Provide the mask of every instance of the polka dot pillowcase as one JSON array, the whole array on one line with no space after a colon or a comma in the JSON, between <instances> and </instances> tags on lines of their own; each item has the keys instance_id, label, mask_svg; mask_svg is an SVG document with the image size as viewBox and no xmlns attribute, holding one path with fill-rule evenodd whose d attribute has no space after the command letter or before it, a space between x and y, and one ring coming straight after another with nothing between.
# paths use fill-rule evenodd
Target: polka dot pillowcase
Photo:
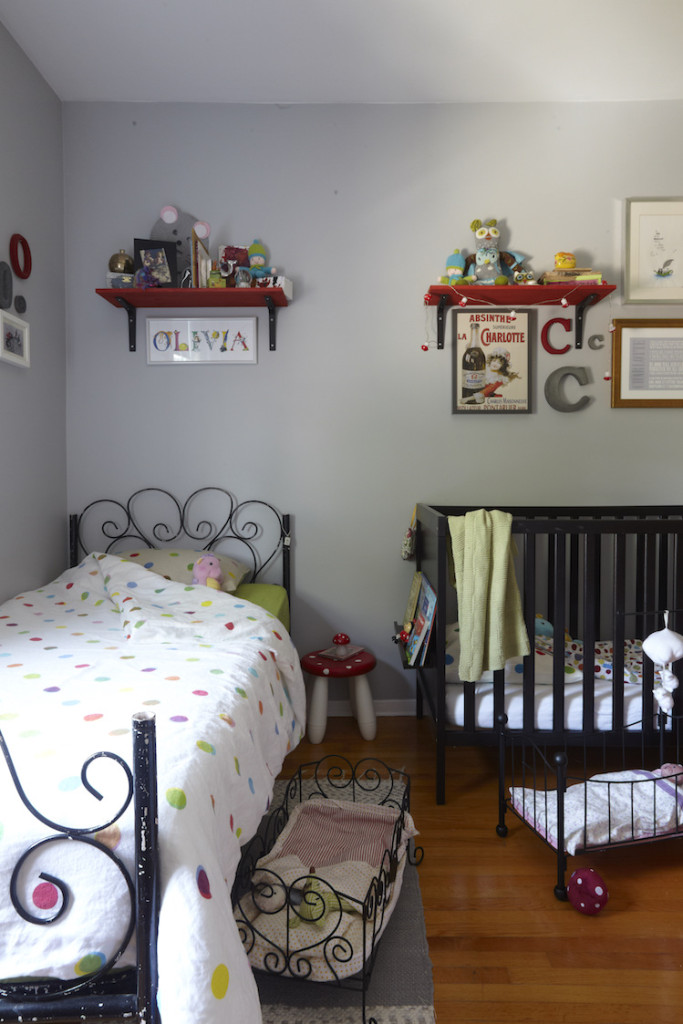
<instances>
[{"instance_id":1,"label":"polka dot pillowcase","mask_svg":"<svg viewBox=\"0 0 683 1024\"><path fill-rule=\"evenodd\" d=\"M205 552L186 549L166 549L141 549L134 551L119 553L120 557L149 569L167 579L188 585L192 583L194 562ZM213 553L220 561L223 578L222 590L231 594L250 573L248 566L229 556Z\"/></svg>"}]
</instances>

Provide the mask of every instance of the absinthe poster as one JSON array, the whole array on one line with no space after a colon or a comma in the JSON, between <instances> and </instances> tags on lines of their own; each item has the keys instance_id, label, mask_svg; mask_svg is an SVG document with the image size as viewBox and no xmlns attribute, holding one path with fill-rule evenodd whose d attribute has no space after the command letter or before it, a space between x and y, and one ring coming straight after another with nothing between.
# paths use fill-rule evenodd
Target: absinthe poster
<instances>
[{"instance_id":1,"label":"absinthe poster","mask_svg":"<svg viewBox=\"0 0 683 1024\"><path fill-rule=\"evenodd\" d=\"M478 311L470 313L458 313L456 319L456 340L454 358L454 383L453 412L529 412L529 359L528 314L509 311Z\"/></svg>"}]
</instances>

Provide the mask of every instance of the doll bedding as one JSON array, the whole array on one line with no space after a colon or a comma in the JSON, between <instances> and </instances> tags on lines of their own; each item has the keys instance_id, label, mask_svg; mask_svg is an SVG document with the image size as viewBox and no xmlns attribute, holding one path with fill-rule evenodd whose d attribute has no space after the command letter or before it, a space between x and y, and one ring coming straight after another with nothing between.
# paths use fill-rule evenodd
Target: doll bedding
<instances>
[{"instance_id":1,"label":"doll bedding","mask_svg":"<svg viewBox=\"0 0 683 1024\"><path fill-rule=\"evenodd\" d=\"M236 595L170 581L116 556L93 554L48 585L0 605L0 726L26 794L39 811L59 823L81 828L107 821L107 801L118 807L116 785L91 779L107 799L98 804L85 791L80 780L81 765L94 751L109 750L131 761L131 716L142 709L156 715L162 900L159 924L159 1005L164 1024L180 1024L196 1017L207 1023L261 1020L257 991L231 913L230 888L240 856L240 844L252 835L266 809L285 754L299 742L305 726L304 690L297 654L279 619ZM124 896L85 855L71 868L65 860L74 843L50 845L48 864L41 851L30 874L20 882L20 896L38 916L51 895L35 878L41 870L72 880L73 898L68 911L57 923L41 928L23 921L6 900L0 907L0 978L39 975L73 979L106 962L125 931L129 906ZM47 829L26 811L5 774L0 811L0 883L6 893L12 867L29 844L45 835ZM132 808L107 840L129 869L133 868ZM118 965L134 964L134 939Z\"/></svg>"},{"instance_id":2,"label":"doll bedding","mask_svg":"<svg viewBox=\"0 0 683 1024\"><path fill-rule=\"evenodd\" d=\"M550 730L553 726L553 671L554 637L536 634L534 643L535 703L535 727ZM583 728L583 675L584 653L582 640L566 638L564 642L565 702L565 728L575 730ZM612 641L598 641L594 647L595 729L606 730L611 729L612 711L613 646ZM624 647L624 721L626 725L637 724L642 718L642 641L626 639ZM447 627L446 646L446 705L448 720L454 725L463 725L464 713L463 687L458 677L459 633L457 623ZM505 708L510 729L522 728L523 698L522 694L523 658L507 660L504 671L505 689ZM476 684L475 723L478 728L493 728L493 672L486 672Z\"/></svg>"},{"instance_id":3,"label":"doll bedding","mask_svg":"<svg viewBox=\"0 0 683 1024\"><path fill-rule=\"evenodd\" d=\"M366 926L364 951L363 905L369 890L387 863L384 853L392 849L399 810L390 806L329 799L308 801L296 806L271 851L256 863L251 893L242 898L235 911L236 920L250 922L244 933L252 966L296 977L298 968L309 981L333 981L359 973L391 917L402 885L407 841L417 833L410 815L405 813L398 848L399 859L395 878L391 882L388 902L376 933L371 919Z\"/></svg>"},{"instance_id":4,"label":"doll bedding","mask_svg":"<svg viewBox=\"0 0 683 1024\"><path fill-rule=\"evenodd\" d=\"M639 770L606 773L594 776L586 782L569 786L565 792L564 813L565 852L572 855L579 849L664 835L679 829L683 823L683 767L674 766L678 774L671 774L672 766L663 766L654 772ZM512 807L556 849L558 845L557 806L557 792L514 787L510 791Z\"/></svg>"}]
</instances>

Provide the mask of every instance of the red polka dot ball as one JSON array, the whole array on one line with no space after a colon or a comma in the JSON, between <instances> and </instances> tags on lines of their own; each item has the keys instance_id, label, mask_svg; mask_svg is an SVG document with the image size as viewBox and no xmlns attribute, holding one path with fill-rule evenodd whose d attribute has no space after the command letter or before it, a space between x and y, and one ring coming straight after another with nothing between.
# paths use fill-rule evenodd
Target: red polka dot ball
<instances>
[{"instance_id":1,"label":"red polka dot ball","mask_svg":"<svg viewBox=\"0 0 683 1024\"><path fill-rule=\"evenodd\" d=\"M594 915L600 912L608 902L609 896L606 884L599 874L592 868L577 869L571 876L567 888L568 898L574 908L585 915Z\"/></svg>"}]
</instances>

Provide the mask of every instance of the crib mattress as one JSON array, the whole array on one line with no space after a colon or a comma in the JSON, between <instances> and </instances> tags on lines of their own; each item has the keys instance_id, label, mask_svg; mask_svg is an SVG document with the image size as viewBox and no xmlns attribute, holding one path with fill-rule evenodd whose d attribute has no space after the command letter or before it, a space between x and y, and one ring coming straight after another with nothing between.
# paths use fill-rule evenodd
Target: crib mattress
<instances>
[{"instance_id":1,"label":"crib mattress","mask_svg":"<svg viewBox=\"0 0 683 1024\"><path fill-rule=\"evenodd\" d=\"M553 704L554 638L539 634L534 637L534 672L535 690L534 727L543 730L553 729ZM564 729L575 731L583 730L584 652L582 641L568 638L564 639ZM593 649L594 682L594 728L603 731L612 729L613 644L609 641L598 641ZM638 640L626 640L624 646L624 725L637 727L643 719L642 690L642 643ZM464 687L458 676L459 632L457 623L447 626L446 667L446 712L449 723L464 727ZM515 658L506 662L504 670L505 690L505 711L510 729L521 729L523 725L523 659ZM493 672L486 672L475 685L475 728L490 729L494 727Z\"/></svg>"},{"instance_id":2,"label":"crib mattress","mask_svg":"<svg viewBox=\"0 0 683 1024\"><path fill-rule=\"evenodd\" d=\"M565 684L564 691L564 729L579 731L583 730L583 682ZM612 729L612 682L604 680L594 680L594 728L603 731ZM494 685L490 682L475 683L475 727L482 729L492 729L494 725ZM543 730L553 729L553 711L554 705L553 688L546 685L537 685L535 689L534 714L534 727ZM624 725L639 728L643 719L642 688L640 684L625 683L623 687L624 697ZM504 707L510 729L521 729L523 725L523 689L521 684L506 683ZM449 724L464 727L464 685L460 683L446 684L446 714Z\"/></svg>"}]
</instances>

